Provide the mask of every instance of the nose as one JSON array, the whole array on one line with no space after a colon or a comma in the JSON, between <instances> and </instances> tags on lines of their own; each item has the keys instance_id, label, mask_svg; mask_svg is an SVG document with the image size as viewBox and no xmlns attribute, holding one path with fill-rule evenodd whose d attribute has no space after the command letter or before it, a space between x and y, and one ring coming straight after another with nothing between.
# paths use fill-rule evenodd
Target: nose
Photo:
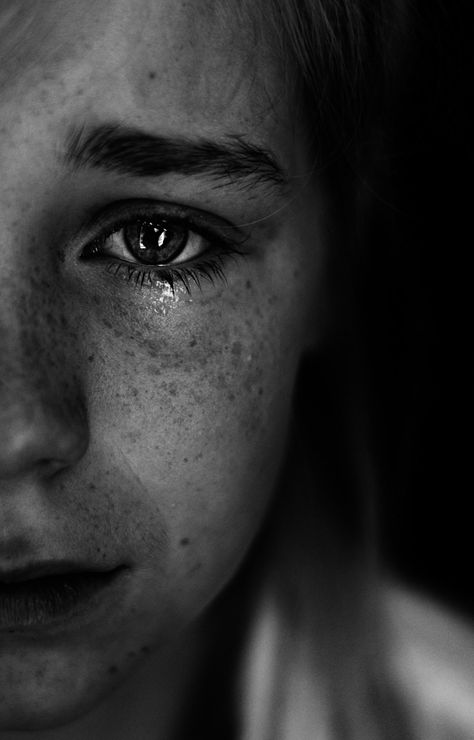
<instances>
[{"instance_id":1,"label":"nose","mask_svg":"<svg viewBox=\"0 0 474 740\"><path fill-rule=\"evenodd\" d=\"M80 349L77 345L66 298L49 278L52 268L39 248L37 257L28 251L26 255L33 265L31 279L19 283L16 271L12 269L12 250L7 249L9 242L4 242L5 268L0 278L0 491L12 488L2 486L2 480L13 479L17 482L25 477L43 480L72 465L82 457L88 445L88 423L82 397L81 375L78 371Z\"/></svg>"},{"instance_id":2,"label":"nose","mask_svg":"<svg viewBox=\"0 0 474 740\"><path fill-rule=\"evenodd\" d=\"M85 415L80 404L64 404L52 397L27 398L10 399L7 405L3 399L0 411L0 479L9 478L33 474L43 478L49 477L60 470L72 465L82 457L88 445L88 431Z\"/></svg>"}]
</instances>

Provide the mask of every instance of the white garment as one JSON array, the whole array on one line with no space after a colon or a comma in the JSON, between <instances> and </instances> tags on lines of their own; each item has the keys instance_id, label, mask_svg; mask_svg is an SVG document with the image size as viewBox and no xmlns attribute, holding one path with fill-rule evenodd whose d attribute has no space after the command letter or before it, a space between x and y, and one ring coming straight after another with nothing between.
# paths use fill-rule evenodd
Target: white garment
<instances>
[{"instance_id":1,"label":"white garment","mask_svg":"<svg viewBox=\"0 0 474 740\"><path fill-rule=\"evenodd\" d=\"M428 740L474 740L474 632L469 625L431 601L399 589L392 588L385 592L385 608L392 638L389 642L389 661L404 701L413 718L418 737Z\"/></svg>"},{"instance_id":2,"label":"white garment","mask_svg":"<svg viewBox=\"0 0 474 740\"><path fill-rule=\"evenodd\" d=\"M380 612L385 623L382 627L384 659L387 663L387 674L400 699L416 740L474 740L474 630L430 600L397 587L390 586L380 591ZM329 701L319 680L309 636L301 633L296 640L290 636L274 600L269 597L264 600L251 636L242 681L242 692L245 722L242 740L336 740L330 722ZM354 736L369 740L373 737L369 720L366 729L358 730Z\"/></svg>"}]
</instances>

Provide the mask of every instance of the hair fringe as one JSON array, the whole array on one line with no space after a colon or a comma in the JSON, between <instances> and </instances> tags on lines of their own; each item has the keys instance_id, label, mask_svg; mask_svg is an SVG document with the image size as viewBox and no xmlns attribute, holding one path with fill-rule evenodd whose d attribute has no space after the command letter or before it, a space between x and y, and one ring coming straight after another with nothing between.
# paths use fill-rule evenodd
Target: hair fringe
<instances>
[{"instance_id":1,"label":"hair fringe","mask_svg":"<svg viewBox=\"0 0 474 740\"><path fill-rule=\"evenodd\" d=\"M403 46L407 33L410 0L393 0L387 3L382 0L266 0L257 4L242 0L240 11L245 10L247 16L253 19L254 27L267 36L267 44L274 47L280 64L286 72L286 82L289 90L297 89L300 99L305 100L305 111L314 128L318 159L331 159L336 152L347 152L356 147L364 131L370 130L370 126L384 108L387 92L395 83L403 54Z\"/></svg>"}]
</instances>

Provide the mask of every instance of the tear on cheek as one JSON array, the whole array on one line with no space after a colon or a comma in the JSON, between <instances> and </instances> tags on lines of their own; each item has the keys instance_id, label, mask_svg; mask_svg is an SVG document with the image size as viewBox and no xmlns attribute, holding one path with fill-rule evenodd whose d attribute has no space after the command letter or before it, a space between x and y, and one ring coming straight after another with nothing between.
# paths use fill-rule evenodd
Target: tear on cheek
<instances>
[{"instance_id":1,"label":"tear on cheek","mask_svg":"<svg viewBox=\"0 0 474 740\"><path fill-rule=\"evenodd\" d=\"M186 303L192 303L192 298L186 292L184 288L178 286L173 288L167 283L160 281L155 281L155 287L157 290L157 295L151 300L152 311L160 317L165 317L174 309L187 298Z\"/></svg>"}]
</instances>

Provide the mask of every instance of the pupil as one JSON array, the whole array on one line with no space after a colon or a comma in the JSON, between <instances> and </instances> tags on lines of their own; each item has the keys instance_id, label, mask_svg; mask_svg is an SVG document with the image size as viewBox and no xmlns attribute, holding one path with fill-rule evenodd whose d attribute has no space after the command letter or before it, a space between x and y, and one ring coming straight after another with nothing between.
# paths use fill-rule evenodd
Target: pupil
<instances>
[{"instance_id":1,"label":"pupil","mask_svg":"<svg viewBox=\"0 0 474 740\"><path fill-rule=\"evenodd\" d=\"M152 250L158 248L162 248L166 240L168 231L165 227L156 228L152 223L144 223L140 229L140 250Z\"/></svg>"},{"instance_id":2,"label":"pupil","mask_svg":"<svg viewBox=\"0 0 474 740\"><path fill-rule=\"evenodd\" d=\"M187 231L174 224L170 227L166 222L160 222L141 221L136 224L135 238L129 240L131 250L141 261L153 264L163 264L169 262L181 252L185 245L187 240Z\"/></svg>"}]
</instances>

